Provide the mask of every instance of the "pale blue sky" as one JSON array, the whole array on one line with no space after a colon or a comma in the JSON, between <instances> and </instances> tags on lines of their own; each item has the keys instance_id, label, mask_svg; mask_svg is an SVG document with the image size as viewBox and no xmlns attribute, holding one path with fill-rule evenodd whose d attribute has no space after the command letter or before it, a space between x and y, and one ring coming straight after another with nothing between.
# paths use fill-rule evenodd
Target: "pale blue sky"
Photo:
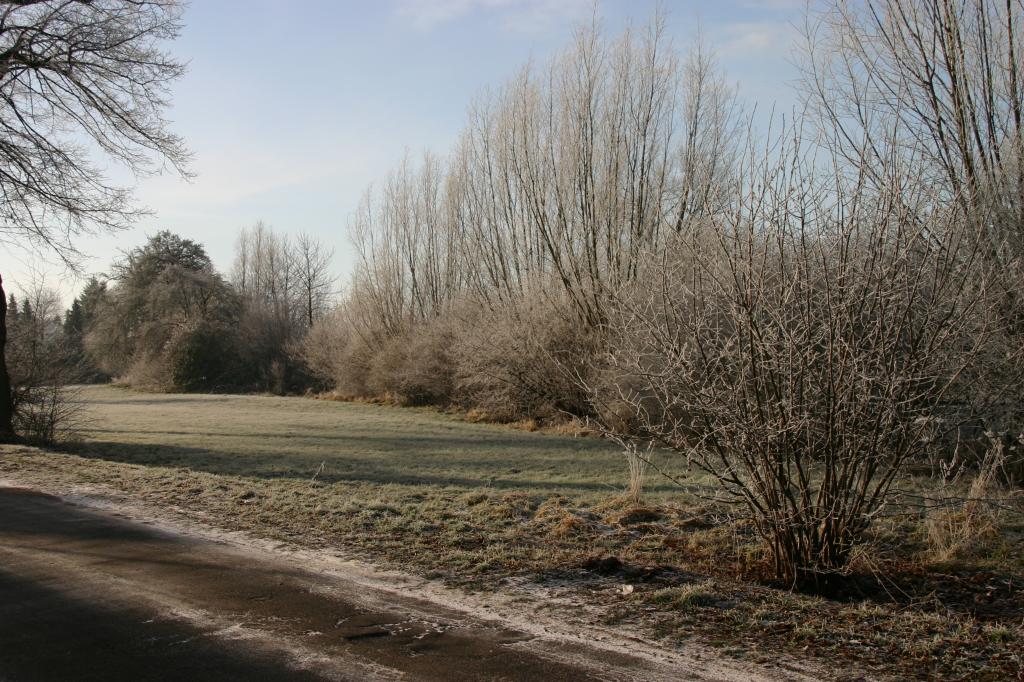
<instances>
[{"instance_id":1,"label":"pale blue sky","mask_svg":"<svg viewBox=\"0 0 1024 682\"><path fill-rule=\"evenodd\" d=\"M501 84L528 60L542 61L568 44L575 26L588 19L596 3L587 0L194 0L185 15L185 30L171 50L189 63L189 73L174 86L173 127L194 150L196 178L189 183L169 176L145 179L138 187L138 198L157 213L132 229L113 236L79 240L78 245L91 256L83 265L88 272L103 272L120 250L134 246L162 228L203 242L219 268L229 268L236 231L261 219L281 232L311 232L336 249L336 273L344 280L352 263L344 226L367 185L381 178L405 153L428 148L443 155L451 148L463 124L466 106L485 86ZM805 0L598 0L596 8L608 33L616 34L628 23L644 25L659 5L668 11L668 28L678 49L685 49L699 25L744 99L765 111L775 103L786 110L793 105L791 55ZM0 248L6 281L23 282L33 268L44 272L69 297L81 286L41 259Z\"/></svg>"}]
</instances>

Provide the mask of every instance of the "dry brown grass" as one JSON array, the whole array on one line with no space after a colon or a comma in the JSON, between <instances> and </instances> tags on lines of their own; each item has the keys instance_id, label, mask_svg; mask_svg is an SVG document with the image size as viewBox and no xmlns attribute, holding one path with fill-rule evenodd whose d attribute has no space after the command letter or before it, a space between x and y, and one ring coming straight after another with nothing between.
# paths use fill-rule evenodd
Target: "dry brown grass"
<instances>
[{"instance_id":1,"label":"dry brown grass","mask_svg":"<svg viewBox=\"0 0 1024 682\"><path fill-rule=\"evenodd\" d=\"M999 478L1006 460L1001 441L996 441L982 460L978 471L969 476L969 483L965 485L959 480L948 482L939 489L939 496L927 501L928 508L923 521L930 549L930 558L939 563L975 558L992 552L1004 534L1005 517L1019 495L1003 486Z\"/></svg>"}]
</instances>

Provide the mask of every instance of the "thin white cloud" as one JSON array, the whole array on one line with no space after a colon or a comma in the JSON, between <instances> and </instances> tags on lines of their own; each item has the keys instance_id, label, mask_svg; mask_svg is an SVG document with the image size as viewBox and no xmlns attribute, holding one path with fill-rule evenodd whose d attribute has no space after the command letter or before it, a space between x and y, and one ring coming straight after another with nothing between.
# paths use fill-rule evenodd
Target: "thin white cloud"
<instances>
[{"instance_id":1,"label":"thin white cloud","mask_svg":"<svg viewBox=\"0 0 1024 682\"><path fill-rule=\"evenodd\" d=\"M172 206L179 211L189 210L199 212L210 209L242 204L255 198L288 189L311 186L330 178L359 176L361 170L374 165L373 149L355 141L345 140L341 143L313 148L307 145L298 145L293 149L237 145L225 145L219 148L207 149L195 161L196 178L190 183L169 175L145 179L138 186L138 198L146 205L157 207Z\"/></svg>"},{"instance_id":2,"label":"thin white cloud","mask_svg":"<svg viewBox=\"0 0 1024 682\"><path fill-rule=\"evenodd\" d=\"M421 30L429 30L473 15L488 14L495 18L503 29L520 32L540 32L567 20L576 20L587 15L593 7L593 0L395 0L395 14Z\"/></svg>"},{"instance_id":3,"label":"thin white cloud","mask_svg":"<svg viewBox=\"0 0 1024 682\"><path fill-rule=\"evenodd\" d=\"M792 22L778 21L762 21L758 22L739 22L725 25L714 31L713 41L717 52L724 58L731 60L739 58L749 58L768 53L783 55L789 54L799 34Z\"/></svg>"}]
</instances>

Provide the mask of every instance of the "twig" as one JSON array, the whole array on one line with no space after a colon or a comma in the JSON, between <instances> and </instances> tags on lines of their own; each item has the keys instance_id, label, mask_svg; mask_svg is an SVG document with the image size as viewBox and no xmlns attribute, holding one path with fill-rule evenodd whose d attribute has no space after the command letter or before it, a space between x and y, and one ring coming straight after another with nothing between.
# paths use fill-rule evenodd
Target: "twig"
<instances>
[{"instance_id":1,"label":"twig","mask_svg":"<svg viewBox=\"0 0 1024 682\"><path fill-rule=\"evenodd\" d=\"M315 482L316 479L319 474L323 471L325 467L326 461L322 461L318 469L311 479L311 482Z\"/></svg>"}]
</instances>

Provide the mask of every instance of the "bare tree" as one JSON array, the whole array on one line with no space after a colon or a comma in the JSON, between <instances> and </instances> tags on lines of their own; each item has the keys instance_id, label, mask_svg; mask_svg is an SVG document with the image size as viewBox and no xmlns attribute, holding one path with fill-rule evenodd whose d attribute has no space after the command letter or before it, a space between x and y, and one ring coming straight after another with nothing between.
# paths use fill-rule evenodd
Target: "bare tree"
<instances>
[{"instance_id":1,"label":"bare tree","mask_svg":"<svg viewBox=\"0 0 1024 682\"><path fill-rule=\"evenodd\" d=\"M885 168L888 153L914 154L922 162L931 182L943 190L935 199L959 206L989 243L985 255L998 258L1004 235L986 233L995 226L985 218L984 206L993 187L1005 183L1012 171L1015 194L1020 196L1024 181L1018 161L1024 142L1021 126L1024 115L1024 55L1021 51L1024 4L1018 0L870 0L860 3L837 2L820 12L808 14L804 87L811 110L822 125L823 139L855 167Z\"/></svg>"},{"instance_id":2,"label":"bare tree","mask_svg":"<svg viewBox=\"0 0 1024 682\"><path fill-rule=\"evenodd\" d=\"M168 164L183 175L189 155L180 138L168 132L163 112L168 102L168 84L183 74L184 66L162 50L163 43L178 36L182 6L175 0L23 0L0 3L0 240L22 247L48 250L73 267L78 255L74 239L95 230L115 230L128 224L143 212L132 203L129 189L112 184L92 161L96 150L139 175L153 172ZM11 416L5 399L0 401L0 437L9 438Z\"/></svg>"},{"instance_id":3,"label":"bare tree","mask_svg":"<svg viewBox=\"0 0 1024 682\"><path fill-rule=\"evenodd\" d=\"M236 254L231 276L232 282L243 298L258 303L259 308L268 313L283 333L289 333L303 322L305 306L299 286L300 263L289 236L276 234L269 225L259 221L253 227L240 231L236 244Z\"/></svg>"},{"instance_id":4,"label":"bare tree","mask_svg":"<svg viewBox=\"0 0 1024 682\"><path fill-rule=\"evenodd\" d=\"M238 236L231 280L242 299L243 311L241 322L247 342L243 350L247 353L246 362L265 388L282 393L304 369L299 364L300 344L327 308L334 280L330 273L332 253L314 238L302 233L295 239L275 233L271 227L258 221L253 227L242 230Z\"/></svg>"},{"instance_id":5,"label":"bare tree","mask_svg":"<svg viewBox=\"0 0 1024 682\"><path fill-rule=\"evenodd\" d=\"M367 299L375 319L366 321L374 330L393 335L408 328L410 324L434 318L463 289L464 269L477 269L464 260L461 234L450 220L451 214L448 210L444 170L439 160L430 154L424 154L422 163L416 168L407 155L400 167L387 178L379 193L367 191L359 211L351 218L350 231L359 259L354 277L353 291Z\"/></svg>"},{"instance_id":6,"label":"bare tree","mask_svg":"<svg viewBox=\"0 0 1024 682\"><path fill-rule=\"evenodd\" d=\"M39 276L23 287L7 321L11 334L11 343L7 353L11 363L10 381L15 430L21 438L38 443L51 443L60 435L73 431L80 409L73 392L67 385L72 373L66 361L68 356L61 320L62 308L59 295L47 286L45 279Z\"/></svg>"},{"instance_id":7,"label":"bare tree","mask_svg":"<svg viewBox=\"0 0 1024 682\"><path fill-rule=\"evenodd\" d=\"M1024 238L1024 54L1020 48L1024 32L1024 4L1019 0L868 0L858 3L836 3L807 17L803 88L819 137L836 159L851 168L868 170L864 181L878 185L889 181L882 170L890 166L893 158L916 158L934 191L932 195L937 212L954 206L969 223L980 250L975 265L990 284L988 310L999 333L990 336L985 361L971 368L975 380L962 390L962 399L975 407L970 421L982 420L987 430L1018 430L1024 419L1021 409L1024 381ZM931 237L941 244L947 237L938 232ZM960 426L949 425L953 433L960 433ZM974 446L985 447L980 436Z\"/></svg>"},{"instance_id":8,"label":"bare tree","mask_svg":"<svg viewBox=\"0 0 1024 682\"><path fill-rule=\"evenodd\" d=\"M8 335L7 324L8 308L7 299L2 286L2 277L0 277L0 443L9 442L15 438L13 423L14 408L11 382L7 367L7 340Z\"/></svg>"},{"instance_id":9,"label":"bare tree","mask_svg":"<svg viewBox=\"0 0 1024 682\"><path fill-rule=\"evenodd\" d=\"M330 270L333 251L326 248L316 239L304 233L299 235L295 247L295 259L297 264L300 294L303 300L305 312L307 329L311 329L327 310L335 280Z\"/></svg>"}]
</instances>

